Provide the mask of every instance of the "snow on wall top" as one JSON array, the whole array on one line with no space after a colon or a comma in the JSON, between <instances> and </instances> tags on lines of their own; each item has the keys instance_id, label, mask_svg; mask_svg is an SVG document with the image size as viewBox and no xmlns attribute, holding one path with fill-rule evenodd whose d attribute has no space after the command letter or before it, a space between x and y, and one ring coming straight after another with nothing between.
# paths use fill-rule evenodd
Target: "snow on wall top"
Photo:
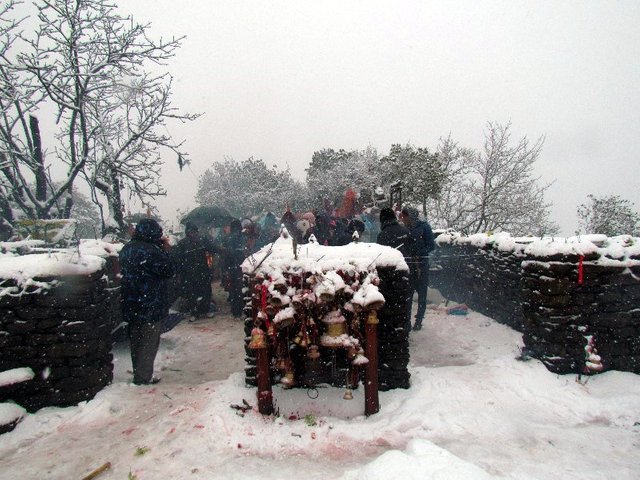
<instances>
[{"instance_id":1,"label":"snow on wall top","mask_svg":"<svg viewBox=\"0 0 640 480\"><path fill-rule=\"evenodd\" d=\"M316 273L341 270L346 272L363 271L379 267L389 267L401 270L409 270L401 253L393 248L373 243L353 243L343 246L324 246L317 243L311 243L298 245L298 256L297 261L294 256L292 238L281 236L272 244L266 246L246 259L242 265L243 272L248 274L255 273L259 271L268 275L287 270L294 270L299 269L305 272Z\"/></svg>"},{"instance_id":2,"label":"snow on wall top","mask_svg":"<svg viewBox=\"0 0 640 480\"><path fill-rule=\"evenodd\" d=\"M637 264L640 259L640 238L627 235L612 237L597 234L569 237L512 237L509 233L503 232L492 234L477 234L465 236L457 232L448 231L439 235L436 239L438 245L450 244L455 245L471 245L479 248L492 247L504 252L511 252L517 255L544 258L560 255L595 255L603 259L610 259L626 262L630 264Z\"/></svg>"},{"instance_id":3,"label":"snow on wall top","mask_svg":"<svg viewBox=\"0 0 640 480\"><path fill-rule=\"evenodd\" d=\"M76 252L68 251L59 251L59 252L36 254L13 257L0 257L0 279L13 280L18 287L33 286L40 288L50 288L45 282L33 282L34 278L60 277L71 275L89 275L103 269L106 263L104 259L93 255L80 255ZM0 296L17 293L16 288L12 286L0 289Z\"/></svg>"},{"instance_id":4,"label":"snow on wall top","mask_svg":"<svg viewBox=\"0 0 640 480\"><path fill-rule=\"evenodd\" d=\"M0 242L0 258L17 256L24 253L28 252L35 248L39 247L43 247L46 243L42 240L35 240L32 239L28 240L24 240L12 242Z\"/></svg>"},{"instance_id":5,"label":"snow on wall top","mask_svg":"<svg viewBox=\"0 0 640 480\"><path fill-rule=\"evenodd\" d=\"M120 243L112 243L99 240L84 239L80 240L79 249L81 255L94 255L100 257L118 256L119 252L123 248L124 244Z\"/></svg>"}]
</instances>

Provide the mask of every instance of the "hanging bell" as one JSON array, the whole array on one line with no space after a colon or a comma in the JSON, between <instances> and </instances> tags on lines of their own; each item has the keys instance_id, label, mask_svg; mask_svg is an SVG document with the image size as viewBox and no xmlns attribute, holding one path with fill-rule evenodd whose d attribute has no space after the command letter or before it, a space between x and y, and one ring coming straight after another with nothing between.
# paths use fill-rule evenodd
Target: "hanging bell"
<instances>
[{"instance_id":1,"label":"hanging bell","mask_svg":"<svg viewBox=\"0 0 640 480\"><path fill-rule=\"evenodd\" d=\"M257 327L252 330L251 339L248 346L251 349L258 349L267 348L266 338L263 330Z\"/></svg>"},{"instance_id":2,"label":"hanging bell","mask_svg":"<svg viewBox=\"0 0 640 480\"><path fill-rule=\"evenodd\" d=\"M346 389L346 390L343 396L343 399L348 400L352 400L353 398L353 393L351 389Z\"/></svg>"},{"instance_id":3,"label":"hanging bell","mask_svg":"<svg viewBox=\"0 0 640 480\"><path fill-rule=\"evenodd\" d=\"M292 371L287 371L284 376L280 379L280 383L282 384L284 388L291 388L293 387L295 383L294 376L294 372Z\"/></svg>"}]
</instances>

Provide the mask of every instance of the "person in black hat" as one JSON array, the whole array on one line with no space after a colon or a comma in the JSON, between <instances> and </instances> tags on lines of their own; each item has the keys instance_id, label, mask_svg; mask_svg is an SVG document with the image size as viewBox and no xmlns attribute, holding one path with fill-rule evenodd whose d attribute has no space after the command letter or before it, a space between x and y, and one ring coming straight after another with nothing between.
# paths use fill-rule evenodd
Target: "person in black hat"
<instances>
[{"instance_id":1,"label":"person in black hat","mask_svg":"<svg viewBox=\"0 0 640 480\"><path fill-rule=\"evenodd\" d=\"M178 269L179 284L180 294L184 301L184 308L191 316L191 321L201 318L212 316L211 310L212 292L211 284L212 276L210 264L214 256L220 252L209 237L200 235L198 226L192 223L186 223L185 228L186 237L179 241L172 253Z\"/></svg>"},{"instance_id":2,"label":"person in black hat","mask_svg":"<svg viewBox=\"0 0 640 480\"><path fill-rule=\"evenodd\" d=\"M144 218L136 225L132 238L122 249L119 255L121 274L121 306L124 321L128 323L133 373L133 383L139 385L157 383L159 379L153 376L154 361L158 350L163 320L169 309L168 301L167 280L175 275L175 266L168 252L169 248L168 242L162 235L162 229L156 220L149 218Z\"/></svg>"}]
</instances>

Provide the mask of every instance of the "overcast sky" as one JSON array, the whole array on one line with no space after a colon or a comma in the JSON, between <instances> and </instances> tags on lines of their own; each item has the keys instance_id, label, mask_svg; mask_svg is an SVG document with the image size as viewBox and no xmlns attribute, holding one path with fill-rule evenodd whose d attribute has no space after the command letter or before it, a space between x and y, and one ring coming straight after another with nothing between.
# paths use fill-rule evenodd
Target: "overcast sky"
<instances>
[{"instance_id":1,"label":"overcast sky","mask_svg":"<svg viewBox=\"0 0 640 480\"><path fill-rule=\"evenodd\" d=\"M181 173L169 158L164 181L169 196L157 203L166 219L175 218L175 209L193 207L198 177L212 164L228 156L240 161L252 156L283 168L288 165L295 177L302 179L314 151L324 148L363 149L370 145L385 154L393 142L435 148L440 137L450 135L463 146L481 149L487 122L512 123L513 137L547 138L536 168L544 181L556 180L547 197L554 203L553 216L567 236L577 229L576 207L591 193L599 196L619 193L640 209L639 168L640 128L640 1L470 1L306 1L120 0L121 12L152 23L151 37L188 36L169 68L176 80L174 104L187 111L205 113L196 123L169 128L171 133L185 140L193 164Z\"/></svg>"}]
</instances>

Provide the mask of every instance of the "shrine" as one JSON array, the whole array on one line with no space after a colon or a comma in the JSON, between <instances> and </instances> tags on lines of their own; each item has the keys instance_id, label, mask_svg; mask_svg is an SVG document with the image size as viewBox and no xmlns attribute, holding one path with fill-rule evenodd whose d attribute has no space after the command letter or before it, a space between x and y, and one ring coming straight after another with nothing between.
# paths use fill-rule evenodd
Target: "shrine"
<instances>
[{"instance_id":1,"label":"shrine","mask_svg":"<svg viewBox=\"0 0 640 480\"><path fill-rule=\"evenodd\" d=\"M245 372L247 385L256 386L259 411L264 414L273 414L272 387L277 384L282 388L306 388L312 390L321 385L346 388L344 399L352 398L352 390L364 384L365 412L368 416L379 411L378 390L409 387L408 359L408 324L410 303L407 266L400 252L392 248L372 243L353 243L336 247L319 245L312 236L310 243L298 245L284 229L279 239L245 260L242 266L246 290L245 326L247 361Z\"/></svg>"}]
</instances>

